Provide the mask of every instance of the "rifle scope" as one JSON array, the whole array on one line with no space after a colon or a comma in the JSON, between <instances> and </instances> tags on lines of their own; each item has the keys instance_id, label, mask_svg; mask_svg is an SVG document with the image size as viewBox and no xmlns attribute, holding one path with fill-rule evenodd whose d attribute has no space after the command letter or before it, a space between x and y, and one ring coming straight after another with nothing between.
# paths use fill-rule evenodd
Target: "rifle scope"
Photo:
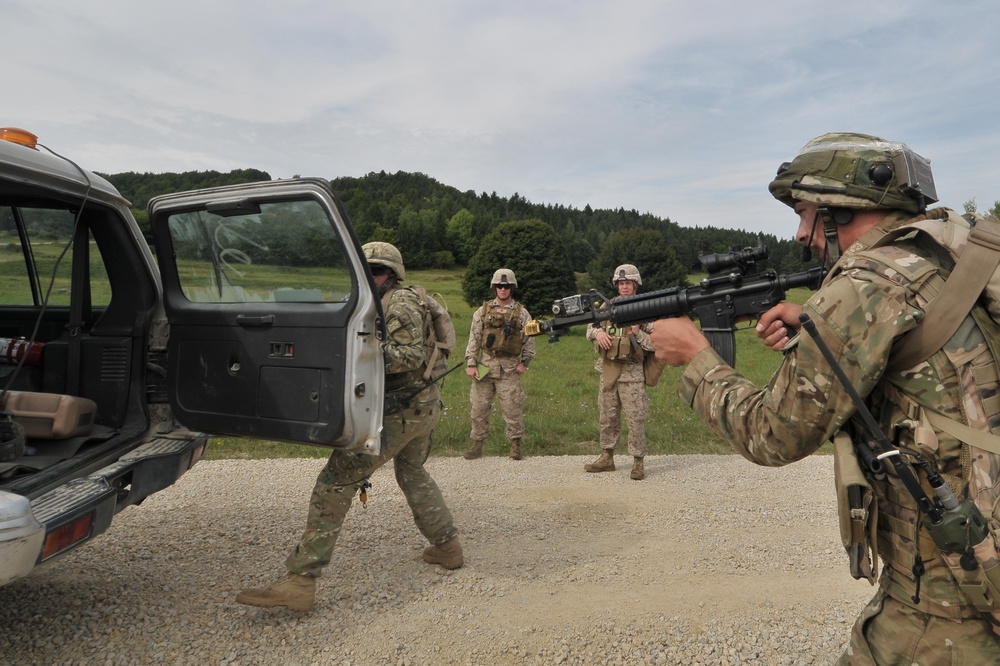
<instances>
[{"instance_id":1,"label":"rifle scope","mask_svg":"<svg viewBox=\"0 0 1000 666\"><path fill-rule=\"evenodd\" d=\"M733 248L729 253L712 253L699 256L699 260L711 275L732 268L743 268L754 265L759 261L767 260L768 250L764 246L741 248Z\"/></svg>"}]
</instances>

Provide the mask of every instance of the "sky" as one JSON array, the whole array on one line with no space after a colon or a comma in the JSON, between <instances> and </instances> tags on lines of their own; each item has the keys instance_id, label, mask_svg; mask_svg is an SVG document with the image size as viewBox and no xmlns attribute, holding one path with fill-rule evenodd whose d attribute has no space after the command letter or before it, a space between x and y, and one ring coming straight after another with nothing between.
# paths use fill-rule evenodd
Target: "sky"
<instances>
[{"instance_id":1,"label":"sky","mask_svg":"<svg viewBox=\"0 0 1000 666\"><path fill-rule=\"evenodd\" d=\"M808 0L503 0L351 0L173 0L169 3L128 0L0 0L4 91L0 97L0 126L27 128L51 149L99 173L262 169L274 178L362 176L370 172L419 172L460 190L522 196L535 203L647 211L686 227L711 226L756 230L790 239L797 218L766 191L777 168L813 137L832 131L862 132L901 142L930 160L941 204L960 210L971 199L983 211L1000 199L1000 4L994 0L912 0L816 2Z\"/></svg>"}]
</instances>

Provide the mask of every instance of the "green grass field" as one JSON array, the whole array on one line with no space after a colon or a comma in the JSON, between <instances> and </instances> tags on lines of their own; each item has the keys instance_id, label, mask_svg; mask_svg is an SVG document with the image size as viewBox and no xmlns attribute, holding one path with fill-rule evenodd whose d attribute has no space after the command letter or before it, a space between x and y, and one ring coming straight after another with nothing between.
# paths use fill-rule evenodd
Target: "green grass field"
<instances>
[{"instance_id":1,"label":"green grass field","mask_svg":"<svg viewBox=\"0 0 1000 666\"><path fill-rule=\"evenodd\" d=\"M554 344L541 335L535 339L537 354L523 380L528 399L525 406L526 436L522 446L527 455L568 455L598 453L598 421L597 398L599 375L594 366L596 354L580 327ZM650 401L650 414L646 424L650 454L703 454L730 453L732 449L702 423L699 417L677 398L676 388L682 369L666 368L658 386L648 390ZM435 431L434 455L459 456L469 445L469 379L461 368L446 377L442 389L445 412ZM462 362L474 308L465 304L461 294L461 272L436 271L408 271L407 283L423 285L429 292L438 294L451 312L458 337L457 349L450 365ZM210 459L233 458L327 457L328 449L240 438L215 438L206 457ZM766 383L782 357L761 345L751 330L737 331L737 369L759 385ZM495 403L486 450L487 455L505 455L507 450L503 421ZM797 290L788 296L800 304L808 297L809 291ZM531 313L536 317L547 318L549 313Z\"/></svg>"}]
</instances>

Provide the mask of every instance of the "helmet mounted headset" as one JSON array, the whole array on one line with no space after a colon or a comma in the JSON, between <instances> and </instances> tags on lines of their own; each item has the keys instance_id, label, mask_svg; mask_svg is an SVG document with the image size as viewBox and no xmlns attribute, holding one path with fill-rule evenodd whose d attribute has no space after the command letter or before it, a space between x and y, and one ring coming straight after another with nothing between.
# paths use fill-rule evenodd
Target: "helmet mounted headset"
<instances>
[{"instance_id":1,"label":"helmet mounted headset","mask_svg":"<svg viewBox=\"0 0 1000 666\"><path fill-rule=\"evenodd\" d=\"M938 201L929 161L900 142L889 141L872 135L853 133L832 133L822 135L808 142L791 161L783 163L768 188L774 197L794 209L796 201L814 203L818 208L809 239L803 250L803 260L811 260L810 246L818 221L822 220L826 239L826 255L823 262L831 265L839 259L841 250L836 229L851 222L855 210L901 210L915 215L924 212L928 204Z\"/></svg>"}]
</instances>

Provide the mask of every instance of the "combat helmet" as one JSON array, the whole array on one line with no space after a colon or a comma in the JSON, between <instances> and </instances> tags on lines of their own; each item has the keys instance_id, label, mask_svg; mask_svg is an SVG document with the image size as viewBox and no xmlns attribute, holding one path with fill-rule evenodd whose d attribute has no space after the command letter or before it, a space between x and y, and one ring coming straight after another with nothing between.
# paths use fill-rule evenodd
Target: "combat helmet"
<instances>
[{"instance_id":1,"label":"combat helmet","mask_svg":"<svg viewBox=\"0 0 1000 666\"><path fill-rule=\"evenodd\" d=\"M783 163L768 188L775 198L792 207L796 200L810 202L822 207L869 210L874 209L897 209L915 214L925 211L927 204L938 201L929 160L912 151L906 144L860 133L828 133L809 141L790 162Z\"/></svg>"},{"instance_id":2,"label":"combat helmet","mask_svg":"<svg viewBox=\"0 0 1000 666\"><path fill-rule=\"evenodd\" d=\"M508 285L512 288L516 288L518 286L514 272L512 270L505 268L500 268L495 271L492 278L490 287L503 286Z\"/></svg>"},{"instance_id":3,"label":"combat helmet","mask_svg":"<svg viewBox=\"0 0 1000 666\"><path fill-rule=\"evenodd\" d=\"M632 280L640 287L642 283L641 276L637 267L631 264L621 264L614 271L611 281L612 286L616 286L619 281Z\"/></svg>"},{"instance_id":4,"label":"combat helmet","mask_svg":"<svg viewBox=\"0 0 1000 666\"><path fill-rule=\"evenodd\" d=\"M386 242L374 241L364 244L362 248L365 258L370 265L379 265L384 266L392 270L399 281L405 279L405 269L400 251L393 245Z\"/></svg>"}]
</instances>

